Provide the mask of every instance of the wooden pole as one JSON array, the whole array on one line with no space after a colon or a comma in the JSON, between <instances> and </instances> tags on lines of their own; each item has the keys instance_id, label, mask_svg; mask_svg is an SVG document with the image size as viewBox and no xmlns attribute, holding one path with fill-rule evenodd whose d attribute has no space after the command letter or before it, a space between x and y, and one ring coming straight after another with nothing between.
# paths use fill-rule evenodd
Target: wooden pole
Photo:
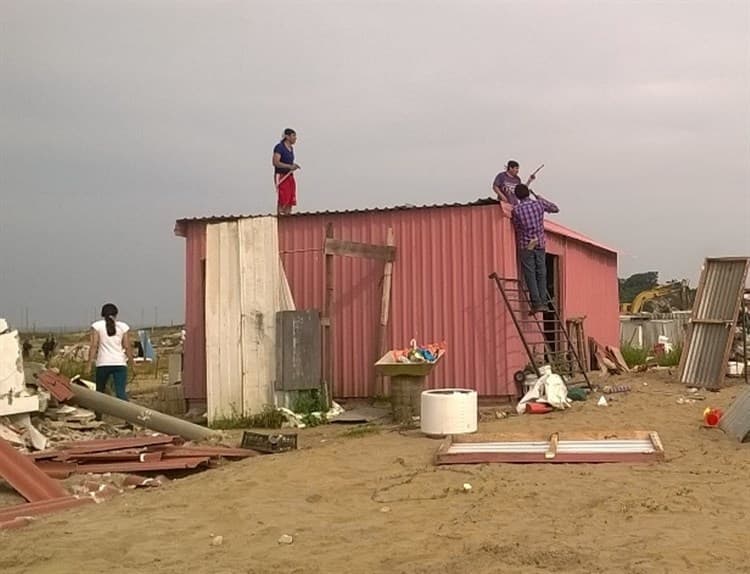
<instances>
[{"instance_id":1,"label":"wooden pole","mask_svg":"<svg viewBox=\"0 0 750 574\"><path fill-rule=\"evenodd\" d=\"M331 318L333 303L334 278L333 261L334 255L326 253L325 258L325 290L324 313L324 376L327 393L327 400L330 407L333 400L333 347ZM333 239L333 225L330 221L326 226L326 239Z\"/></svg>"},{"instance_id":2,"label":"wooden pole","mask_svg":"<svg viewBox=\"0 0 750 574\"><path fill-rule=\"evenodd\" d=\"M380 321L378 339L377 357L376 360L383 356L387 350L387 327L389 319L389 313L392 284L393 261L389 260L385 262L384 271L384 277L382 291ZM376 376L376 386L375 391L377 396L383 396L385 393L384 376ZM394 232L390 226L387 230L386 244L389 248L395 245Z\"/></svg>"}]
</instances>

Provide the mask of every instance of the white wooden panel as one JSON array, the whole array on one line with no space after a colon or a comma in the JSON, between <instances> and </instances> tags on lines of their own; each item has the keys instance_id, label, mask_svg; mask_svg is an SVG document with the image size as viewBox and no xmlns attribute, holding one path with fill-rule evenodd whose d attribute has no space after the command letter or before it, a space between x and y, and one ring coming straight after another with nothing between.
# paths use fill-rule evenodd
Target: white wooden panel
<instances>
[{"instance_id":1,"label":"white wooden panel","mask_svg":"<svg viewBox=\"0 0 750 574\"><path fill-rule=\"evenodd\" d=\"M275 375L275 334L276 326L275 315L280 305L281 291L277 222L275 217L248 218L239 222L241 275L242 342L243 391L244 409L246 413L257 413L266 405L273 404L273 383Z\"/></svg>"},{"instance_id":2,"label":"white wooden panel","mask_svg":"<svg viewBox=\"0 0 750 574\"><path fill-rule=\"evenodd\" d=\"M220 275L219 264L219 252L220 248L219 225L208 225L206 229L205 291L205 330L206 354L207 406L208 420L211 424L214 419L214 413L221 402L219 365L221 364L220 329L219 318L220 310L219 306L220 296L219 279Z\"/></svg>"},{"instance_id":3,"label":"white wooden panel","mask_svg":"<svg viewBox=\"0 0 750 574\"><path fill-rule=\"evenodd\" d=\"M238 241L238 222L229 222L207 226L206 277L206 338L207 360L207 400L209 423L218 418L228 418L243 415L240 341L240 299L239 295L240 279Z\"/></svg>"},{"instance_id":4,"label":"white wooden panel","mask_svg":"<svg viewBox=\"0 0 750 574\"><path fill-rule=\"evenodd\" d=\"M240 282L238 228L238 222L223 223L220 231L221 241L220 259L221 313L220 319L221 329L221 363L220 367L222 396L221 407L222 416L231 418L243 414L240 314Z\"/></svg>"}]
</instances>

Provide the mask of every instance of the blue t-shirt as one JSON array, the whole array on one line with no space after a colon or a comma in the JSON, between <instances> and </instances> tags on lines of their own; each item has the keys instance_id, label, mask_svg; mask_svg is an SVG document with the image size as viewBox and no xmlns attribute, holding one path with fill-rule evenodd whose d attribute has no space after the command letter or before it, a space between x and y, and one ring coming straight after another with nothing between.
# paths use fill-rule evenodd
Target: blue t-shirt
<instances>
[{"instance_id":1,"label":"blue t-shirt","mask_svg":"<svg viewBox=\"0 0 750 574\"><path fill-rule=\"evenodd\" d=\"M288 149L283 140L275 146L273 150L274 154L280 154L280 158L281 162L286 164L293 165L294 163L294 153L293 149ZM291 170L287 168L283 168L275 167L275 173L280 174L285 174L290 172Z\"/></svg>"}]
</instances>

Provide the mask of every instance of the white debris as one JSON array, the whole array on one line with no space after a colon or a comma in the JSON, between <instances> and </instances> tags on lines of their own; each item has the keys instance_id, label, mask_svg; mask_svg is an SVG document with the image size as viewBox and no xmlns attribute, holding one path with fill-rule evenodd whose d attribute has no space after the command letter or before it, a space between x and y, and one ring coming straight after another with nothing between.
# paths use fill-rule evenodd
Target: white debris
<instances>
[{"instance_id":1,"label":"white debris","mask_svg":"<svg viewBox=\"0 0 750 574\"><path fill-rule=\"evenodd\" d=\"M468 492L472 490L472 485L469 483L464 483L462 487L464 492Z\"/></svg>"},{"instance_id":2,"label":"white debris","mask_svg":"<svg viewBox=\"0 0 750 574\"><path fill-rule=\"evenodd\" d=\"M13 426L25 429L24 436L36 450L42 450L46 449L48 442L47 437L43 434L31 423L31 419L28 413L19 414L8 417Z\"/></svg>"},{"instance_id":3,"label":"white debris","mask_svg":"<svg viewBox=\"0 0 750 574\"><path fill-rule=\"evenodd\" d=\"M219 536L214 536L211 541L211 545L214 546L221 546L223 543L223 536L217 535Z\"/></svg>"},{"instance_id":4,"label":"white debris","mask_svg":"<svg viewBox=\"0 0 750 574\"><path fill-rule=\"evenodd\" d=\"M288 545L293 543L293 537L287 534L283 534L278 540L278 543Z\"/></svg>"},{"instance_id":5,"label":"white debris","mask_svg":"<svg viewBox=\"0 0 750 574\"><path fill-rule=\"evenodd\" d=\"M14 330L8 331L5 319L0 319L0 357L0 416L39 411L39 397L31 394L26 388L21 349L18 331Z\"/></svg>"},{"instance_id":6,"label":"white debris","mask_svg":"<svg viewBox=\"0 0 750 574\"><path fill-rule=\"evenodd\" d=\"M597 403L598 406L608 406L608 403L606 398L602 395Z\"/></svg>"},{"instance_id":7,"label":"white debris","mask_svg":"<svg viewBox=\"0 0 750 574\"><path fill-rule=\"evenodd\" d=\"M384 506L380 508L380 512L383 513L387 513L391 511L391 508L387 506Z\"/></svg>"}]
</instances>

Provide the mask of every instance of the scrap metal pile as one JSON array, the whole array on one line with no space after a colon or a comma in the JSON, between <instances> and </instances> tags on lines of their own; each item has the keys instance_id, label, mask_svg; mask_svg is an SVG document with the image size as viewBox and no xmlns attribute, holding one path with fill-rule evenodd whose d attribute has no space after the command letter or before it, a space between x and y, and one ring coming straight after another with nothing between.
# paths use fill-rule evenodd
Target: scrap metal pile
<instances>
[{"instance_id":1,"label":"scrap metal pile","mask_svg":"<svg viewBox=\"0 0 750 574\"><path fill-rule=\"evenodd\" d=\"M123 401L91 389L86 381L72 380L52 370L44 370L41 365L34 374L24 371L18 332L9 329L5 320L0 320L0 483L5 482L28 502L12 506L0 507L0 529L21 526L41 515L93 502L100 502L127 489L145 486L157 486L169 479L161 473L177 472L180 476L187 472L201 471L216 466L226 459L238 459L256 456L263 449L226 447L219 444L225 438L218 432L131 402ZM95 411L128 422L125 426L95 420Z\"/></svg>"},{"instance_id":2,"label":"scrap metal pile","mask_svg":"<svg viewBox=\"0 0 750 574\"><path fill-rule=\"evenodd\" d=\"M173 470L201 470L216 465L224 458L232 459L256 456L258 452L250 449L200 445L185 443L180 437L165 435L148 435L125 438L101 439L63 443L59 449L30 453L21 453L0 437L0 477L29 502L8 507L0 507L0 529L17 527L27 524L37 516L75 507L87 503L100 502L129 488L161 485L167 478L140 475ZM84 475L84 481L61 482L74 474ZM129 473L120 480L115 473Z\"/></svg>"}]
</instances>

